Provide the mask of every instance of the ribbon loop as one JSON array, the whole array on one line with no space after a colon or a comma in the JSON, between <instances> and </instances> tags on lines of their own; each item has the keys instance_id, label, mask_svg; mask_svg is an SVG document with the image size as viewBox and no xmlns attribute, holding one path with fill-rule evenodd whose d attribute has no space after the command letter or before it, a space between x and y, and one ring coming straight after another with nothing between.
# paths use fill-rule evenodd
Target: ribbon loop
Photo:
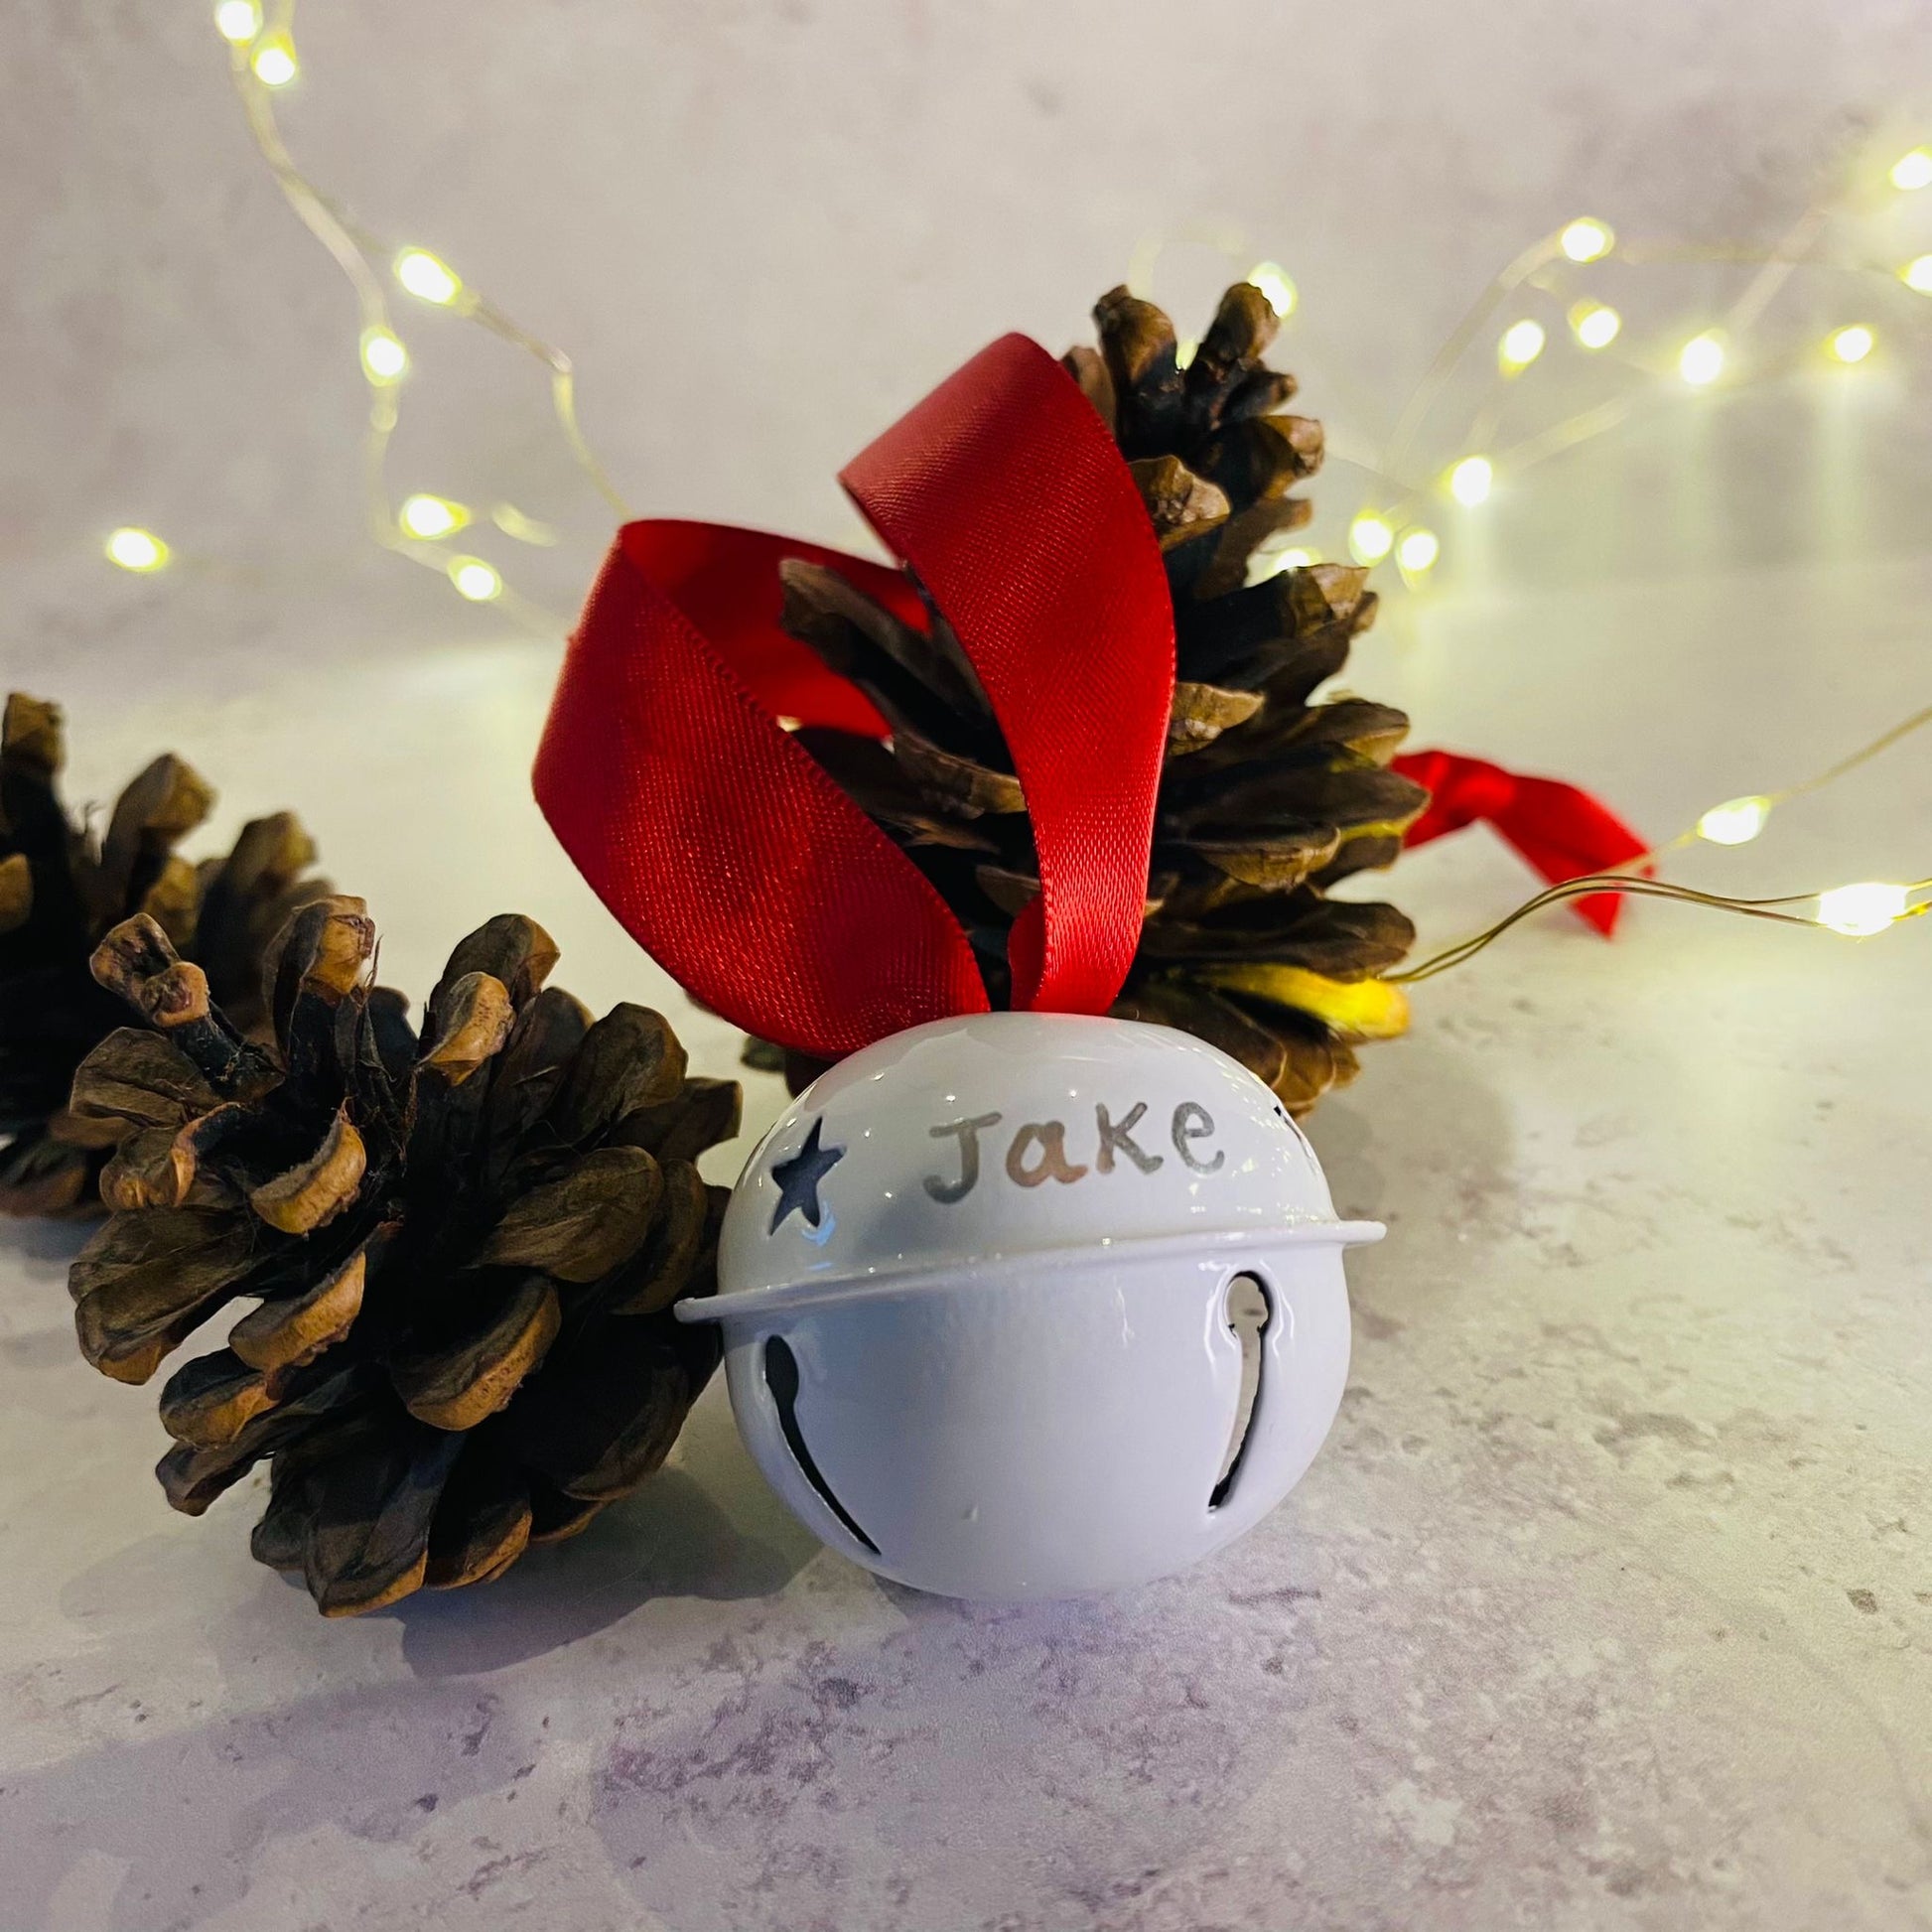
<instances>
[{"instance_id":1,"label":"ribbon loop","mask_svg":"<svg viewBox=\"0 0 1932 1932\"><path fill-rule=\"evenodd\" d=\"M1016 1008L1103 1013L1119 991L1140 941L1154 814L1174 678L1173 618L1164 565L1138 490L1108 430L1061 368L1028 338L1011 334L981 351L851 463L840 479L883 538L943 610L978 674L1011 751L1033 828L1042 892L1017 921L1008 945Z\"/></svg>"},{"instance_id":2,"label":"ribbon loop","mask_svg":"<svg viewBox=\"0 0 1932 1932\"><path fill-rule=\"evenodd\" d=\"M903 575L821 548L749 531L667 520L626 525L607 559L567 652L533 774L538 801L567 852L627 931L697 998L748 1030L807 1053L836 1058L894 1031L989 1005L969 940L927 880L776 722L779 716L878 735L885 729L869 702L781 629L778 562L796 556L831 565L908 621L923 622L923 604ZM1123 981L1138 944L1173 669L1173 613L1157 542L1123 459L1079 389L1038 345L1014 335L986 348L854 461L842 481L956 629L1009 742L1035 833L1042 893L1015 925L1010 951L1017 1005L1104 1013Z\"/></svg>"}]
</instances>

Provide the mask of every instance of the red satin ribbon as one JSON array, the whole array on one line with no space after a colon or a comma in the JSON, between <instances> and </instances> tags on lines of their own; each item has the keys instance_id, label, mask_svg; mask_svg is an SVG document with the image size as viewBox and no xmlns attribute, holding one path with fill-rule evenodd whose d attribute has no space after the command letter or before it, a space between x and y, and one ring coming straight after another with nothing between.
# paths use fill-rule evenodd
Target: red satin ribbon
<instances>
[{"instance_id":1,"label":"red satin ribbon","mask_svg":"<svg viewBox=\"0 0 1932 1932\"><path fill-rule=\"evenodd\" d=\"M775 722L778 716L881 733L873 708L780 629L777 561L791 555L829 563L915 623L920 602L902 577L857 559L763 534L679 522L643 522L621 531L569 646L535 765L536 798L567 851L621 923L693 995L751 1032L809 1053L834 1058L895 1031L989 1004L966 936L924 877ZM1139 940L1155 803L1173 680L1173 614L1161 557L1137 489L1107 430L1066 373L1035 343L1010 335L983 350L863 453L841 477L854 498L951 622L989 697L1028 799L1042 887L1008 942L1017 1007L1104 1013L1124 979Z\"/></svg>"},{"instance_id":2,"label":"red satin ribbon","mask_svg":"<svg viewBox=\"0 0 1932 1932\"><path fill-rule=\"evenodd\" d=\"M1575 786L1557 780L1514 773L1480 759L1435 750L1399 756L1392 762L1394 770L1430 788L1431 804L1407 832L1405 845L1416 846L1477 822L1487 822L1525 858L1546 881L1557 884L1626 864L1646 852L1647 844L1596 800ZM1611 936L1623 902L1621 896L1606 892L1573 900L1574 909L1606 937Z\"/></svg>"}]
</instances>

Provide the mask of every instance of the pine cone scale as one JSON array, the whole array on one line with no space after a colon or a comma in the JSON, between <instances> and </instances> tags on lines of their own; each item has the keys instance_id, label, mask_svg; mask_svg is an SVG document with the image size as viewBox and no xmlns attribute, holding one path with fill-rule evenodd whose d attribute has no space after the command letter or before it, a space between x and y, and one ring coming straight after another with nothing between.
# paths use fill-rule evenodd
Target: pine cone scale
<instances>
[{"instance_id":1,"label":"pine cone scale","mask_svg":"<svg viewBox=\"0 0 1932 1932\"><path fill-rule=\"evenodd\" d=\"M415 1429L376 1436L338 1455L331 1466L330 1479L304 1535L304 1579L324 1616L362 1614L388 1605L420 1588L425 1579L431 1530L449 1476L464 1447L461 1438L418 1425Z\"/></svg>"},{"instance_id":2,"label":"pine cone scale","mask_svg":"<svg viewBox=\"0 0 1932 1932\"><path fill-rule=\"evenodd\" d=\"M348 1208L358 1194L367 1166L367 1148L344 1109L337 1110L316 1150L294 1167L250 1189L247 1200L257 1216L269 1226L285 1234L301 1235L313 1232Z\"/></svg>"},{"instance_id":3,"label":"pine cone scale","mask_svg":"<svg viewBox=\"0 0 1932 1932\"><path fill-rule=\"evenodd\" d=\"M22 926L32 917L34 898L32 867L25 854L16 852L0 860L0 938Z\"/></svg>"},{"instance_id":4,"label":"pine cone scale","mask_svg":"<svg viewBox=\"0 0 1932 1932\"><path fill-rule=\"evenodd\" d=\"M661 1214L647 1241L613 1275L607 1304L613 1312L649 1315L667 1307L694 1274L703 1278L706 1249L715 1250L726 1190L708 1188L692 1162L676 1161L664 1163Z\"/></svg>"},{"instance_id":5,"label":"pine cone scale","mask_svg":"<svg viewBox=\"0 0 1932 1932\"><path fill-rule=\"evenodd\" d=\"M528 1548L533 1520L528 1484L512 1463L481 1453L475 1445L461 1458L445 1487L430 1529L423 1586L447 1590L494 1579L510 1567Z\"/></svg>"},{"instance_id":6,"label":"pine cone scale","mask_svg":"<svg viewBox=\"0 0 1932 1932\"><path fill-rule=\"evenodd\" d=\"M434 1428L453 1433L469 1432L507 1405L523 1382L543 1360L561 1327L562 1313L557 1289L549 1279L536 1273L518 1281L486 1320L480 1322L473 1313L455 1340L408 1348L391 1358L390 1383L410 1415Z\"/></svg>"},{"instance_id":7,"label":"pine cone scale","mask_svg":"<svg viewBox=\"0 0 1932 1932\"><path fill-rule=\"evenodd\" d=\"M69 1275L82 1351L93 1365L118 1380L146 1382L162 1359L190 1329L232 1294L254 1265L258 1253L250 1229L216 1210L162 1207L112 1218L84 1247Z\"/></svg>"},{"instance_id":8,"label":"pine cone scale","mask_svg":"<svg viewBox=\"0 0 1932 1932\"><path fill-rule=\"evenodd\" d=\"M204 1447L179 1444L162 1457L156 1472L171 1506L185 1514L200 1515L228 1488L245 1476L257 1461L299 1441L330 1415L351 1409L354 1399L368 1390L371 1378L365 1366L357 1364L333 1369L318 1377L308 1378L295 1390L284 1389L281 1401L248 1421L228 1443Z\"/></svg>"},{"instance_id":9,"label":"pine cone scale","mask_svg":"<svg viewBox=\"0 0 1932 1932\"><path fill-rule=\"evenodd\" d=\"M230 1348L193 1359L169 1379L158 1409L165 1429L174 1440L193 1449L219 1449L232 1443L246 1425L274 1406L280 1394L271 1375L242 1361Z\"/></svg>"},{"instance_id":10,"label":"pine cone scale","mask_svg":"<svg viewBox=\"0 0 1932 1932\"><path fill-rule=\"evenodd\" d=\"M534 1187L520 1197L487 1240L481 1259L489 1264L540 1269L562 1281L578 1284L595 1282L630 1258L649 1236L663 1191L663 1178L657 1162L641 1148L609 1145L591 1151L552 1179Z\"/></svg>"},{"instance_id":11,"label":"pine cone scale","mask_svg":"<svg viewBox=\"0 0 1932 1932\"><path fill-rule=\"evenodd\" d=\"M561 1495L585 1503L606 1503L635 1487L642 1474L659 1465L674 1440L688 1406L705 1384L721 1355L715 1324L681 1325L674 1333L627 1323L615 1325L613 1345L592 1349L579 1341L536 1400L505 1419L507 1433L530 1467L539 1471ZM649 1398L639 1405L633 1391L647 1389Z\"/></svg>"},{"instance_id":12,"label":"pine cone scale","mask_svg":"<svg viewBox=\"0 0 1932 1932\"><path fill-rule=\"evenodd\" d=\"M366 1250L359 1248L347 1261L321 1274L313 1283L293 1294L261 1302L230 1330L227 1344L240 1359L264 1373L307 1364L349 1334L361 1310L367 1271Z\"/></svg>"}]
</instances>

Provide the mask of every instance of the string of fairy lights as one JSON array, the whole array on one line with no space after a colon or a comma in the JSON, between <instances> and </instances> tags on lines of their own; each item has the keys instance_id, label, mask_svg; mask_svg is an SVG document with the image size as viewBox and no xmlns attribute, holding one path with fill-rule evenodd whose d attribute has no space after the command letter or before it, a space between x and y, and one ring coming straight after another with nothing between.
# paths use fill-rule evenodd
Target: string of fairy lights
<instances>
[{"instance_id":1,"label":"string of fairy lights","mask_svg":"<svg viewBox=\"0 0 1932 1932\"><path fill-rule=\"evenodd\" d=\"M219 0L212 11L215 29L229 47L231 75L252 139L293 210L334 258L354 290L358 313L357 355L369 398L362 463L368 532L378 545L408 561L444 575L458 595L471 603L499 605L543 635L556 635L561 621L517 594L490 561L448 542L479 519L477 509L451 497L419 490L394 501L387 478L387 455L400 419L401 390L413 359L391 320L389 282L415 302L473 324L542 364L548 378L553 414L577 464L610 507L621 518L631 513L584 435L577 411L574 367L565 351L524 328L429 249L379 236L352 219L296 165L281 136L273 100L302 74L293 34L295 0L275 0L266 13L260 0ZM167 567L174 553L152 530L125 527L107 538L107 558L124 569L147 573ZM485 512L501 534L524 544L547 546L558 541L554 528L501 500Z\"/></svg>"},{"instance_id":2,"label":"string of fairy lights","mask_svg":"<svg viewBox=\"0 0 1932 1932\"><path fill-rule=\"evenodd\" d=\"M1442 538L1426 519L1439 493L1474 511L1498 484L1628 421L1670 381L1683 393L1709 389L1733 373L1739 344L1814 246L1833 205L1819 201L1769 252L1623 241L1607 221L1584 214L1533 244L1490 281L1444 344L1403 408L1384 453L1360 467L1382 490L1351 519L1348 553L1369 569L1391 562L1411 589L1425 583L1443 555ZM494 564L451 541L484 515L506 538L529 545L555 544L556 530L504 500L479 509L433 491L392 497L386 464L413 358L391 316L390 284L412 302L476 325L544 367L557 426L581 472L619 517L631 513L583 433L569 355L518 324L429 247L377 235L356 222L298 168L281 137L274 99L301 78L292 0L217 0L212 13L252 139L293 210L338 263L357 299L357 356L369 399L362 464L369 535L388 552L442 575L466 602L498 606L548 636L563 626L514 591ZM1625 357L1638 381L1625 393L1501 449L1491 447L1509 389L1547 354L1551 332L1534 315L1510 312L1525 289L1564 299L1577 272L1613 259L1629 264L1698 260L1748 263L1756 272L1721 319L1675 344L1668 358ZM1930 705L1824 770L1780 790L1721 801L1673 839L1613 872L1560 884L1393 979L1411 983L1456 966L1544 905L1607 889L1669 898L1864 938L1932 909L1932 882L1858 882L1820 892L1753 900L1699 891L1652 877L1659 860L1694 843L1738 846L1759 836L1777 806L1830 784L1930 724ZM1494 375L1455 456L1425 482L1414 476L1416 450L1446 389L1484 340L1493 342ZM1619 310L1578 289L1564 312L1577 350L1597 356L1630 338ZM1129 286L1146 293L1162 249L1177 241L1206 244L1241 264L1243 237L1224 223L1144 240L1130 265ZM170 544L154 530L124 525L105 538L107 561L134 574L160 572L176 560ZM1814 352L1845 369L1866 362L1879 343L1874 323L1851 316L1832 329ZM1900 154L1885 176L1889 190L1900 197L1932 189L1932 145ZM1299 307L1297 286L1279 262L1260 261L1245 272L1284 320ZM1322 561L1316 549L1285 539L1258 555L1250 580ZM1932 252L1900 263L1855 263L1932 298ZM1179 345L1183 366L1198 345Z\"/></svg>"},{"instance_id":3,"label":"string of fairy lights","mask_svg":"<svg viewBox=\"0 0 1932 1932\"><path fill-rule=\"evenodd\" d=\"M1402 409L1384 455L1358 464L1387 493L1357 512L1346 533L1350 556L1371 569L1391 560L1411 588L1426 580L1442 556L1442 540L1425 519L1437 489L1470 511L1487 502L1500 477L1515 477L1628 421L1670 375L1683 393L1710 389L1729 372L1742 340L1813 247L1834 206L1829 197L1812 205L1771 252L1621 242L1607 221L1581 215L1525 250L1486 286L1438 352ZM1498 452L1486 448L1502 417L1502 396L1550 347L1549 331L1533 315L1507 315L1520 289L1563 294L1563 276L1614 258L1633 263L1671 259L1748 262L1756 271L1720 321L1675 344L1667 359L1630 359L1641 385ZM1410 984L1459 965L1543 907L1608 890L1705 905L1863 939L1932 909L1932 879L1911 882L1860 881L1814 893L1756 900L1704 892L1653 877L1662 859L1697 843L1735 847L1757 838L1777 806L1830 785L1932 723L1929 705L1818 773L1778 790L1724 800L1672 839L1607 873L1566 882L1535 896L1497 921L1388 979ZM1422 433L1451 378L1491 330L1495 373L1460 449L1430 484L1411 481L1412 461ZM1580 292L1565 310L1569 333L1583 353L1597 355L1625 337L1625 320L1615 308ZM1878 344L1877 330L1866 320L1844 320L1816 347L1827 361L1848 370L1867 360ZM1321 561L1320 552L1286 535L1256 555L1249 582ZM1917 146L1895 159L1885 178L1890 192L1908 196L1932 187L1932 147ZM1279 262L1263 261L1246 272L1283 320L1296 312L1299 291ZM1238 266L1248 257L1240 232L1225 224L1196 224L1172 239L1207 246ZM1915 294L1932 296L1932 253L1894 266L1874 260L1853 265L1897 280ZM1129 286L1145 295L1168 238L1154 235L1135 251ZM1177 353L1184 367L1199 345L1183 341Z\"/></svg>"}]
</instances>

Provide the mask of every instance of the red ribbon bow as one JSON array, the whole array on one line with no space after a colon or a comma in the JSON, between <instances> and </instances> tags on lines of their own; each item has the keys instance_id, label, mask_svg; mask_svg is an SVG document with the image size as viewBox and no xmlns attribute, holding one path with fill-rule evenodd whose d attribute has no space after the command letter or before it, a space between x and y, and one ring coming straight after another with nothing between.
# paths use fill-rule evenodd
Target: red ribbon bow
<instances>
[{"instance_id":1,"label":"red ribbon bow","mask_svg":"<svg viewBox=\"0 0 1932 1932\"><path fill-rule=\"evenodd\" d=\"M840 481L909 574L770 534L677 520L634 521L618 534L567 650L534 770L536 798L566 851L625 929L695 997L747 1030L807 1054L833 1059L903 1028L989 1006L969 940L934 888L777 721L782 718L885 737L888 727L862 695L780 627L782 559L827 563L910 624L925 626L923 595L945 613L992 705L1028 803L1042 886L1008 937L1015 1006L1046 1011L1105 1013L1138 948L1174 668L1173 613L1157 539L1114 440L1073 381L1037 344L1011 334L980 352L854 460ZM1631 857L1635 837L1580 792L1438 752L1397 761L1438 793L1410 843L1486 816L1553 880Z\"/></svg>"},{"instance_id":2,"label":"red ribbon bow","mask_svg":"<svg viewBox=\"0 0 1932 1932\"><path fill-rule=\"evenodd\" d=\"M791 556L829 563L910 621L923 621L919 599L900 575L805 543L692 523L637 522L623 528L604 567L567 655L535 766L536 797L568 853L626 929L697 998L764 1038L833 1058L891 1032L989 1005L967 936L924 877L777 723L778 716L884 733L870 706L779 627L778 561ZM952 625L992 704L1029 804L1042 888L1008 939L1016 1007L1104 1013L1122 984L1138 943L1174 665L1172 606L1155 534L1113 439L1071 379L1035 343L1012 334L980 352L856 459L840 481Z\"/></svg>"}]
</instances>

